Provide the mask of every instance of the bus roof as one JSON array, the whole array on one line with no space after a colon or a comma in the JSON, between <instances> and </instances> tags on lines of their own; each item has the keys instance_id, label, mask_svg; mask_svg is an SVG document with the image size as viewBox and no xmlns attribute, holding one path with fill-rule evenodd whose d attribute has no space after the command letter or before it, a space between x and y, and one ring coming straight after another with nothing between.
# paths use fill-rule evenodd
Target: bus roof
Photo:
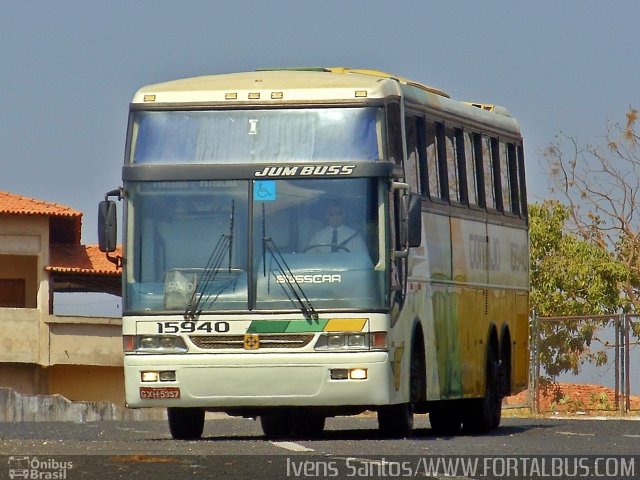
<instances>
[{"instance_id":1,"label":"bus roof","mask_svg":"<svg viewBox=\"0 0 640 480\"><path fill-rule=\"evenodd\" d=\"M417 105L481 123L490 124L518 134L519 129L507 110L497 105L474 102L462 102L454 100L444 91L418 82L377 70L353 69L342 67L311 67L307 68L273 69L193 77L145 86L137 91L132 101L133 105L229 105L281 105L320 102L332 103L363 102L395 96L403 96L408 104Z\"/></svg>"}]
</instances>

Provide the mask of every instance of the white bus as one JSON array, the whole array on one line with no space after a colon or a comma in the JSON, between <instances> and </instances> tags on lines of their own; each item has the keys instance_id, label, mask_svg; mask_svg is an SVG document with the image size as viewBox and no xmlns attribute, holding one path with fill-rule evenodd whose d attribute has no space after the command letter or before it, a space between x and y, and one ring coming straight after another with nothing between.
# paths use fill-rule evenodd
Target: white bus
<instances>
[{"instance_id":1,"label":"white bus","mask_svg":"<svg viewBox=\"0 0 640 480\"><path fill-rule=\"evenodd\" d=\"M435 432L487 431L500 425L501 398L526 388L528 356L528 228L522 139L516 122L502 106L457 102L440 90L380 71L339 68L314 68L259 71L198 77L147 86L138 91L131 102L122 188L109 192L98 210L101 250L116 251L116 196L124 200L123 258L113 258L123 266L123 328L126 401L130 408L167 407L170 431L174 439L200 438L207 410L241 416L259 418L266 437L319 436L328 417L376 411L381 432L393 438L412 434L414 413L428 413Z\"/></svg>"}]
</instances>

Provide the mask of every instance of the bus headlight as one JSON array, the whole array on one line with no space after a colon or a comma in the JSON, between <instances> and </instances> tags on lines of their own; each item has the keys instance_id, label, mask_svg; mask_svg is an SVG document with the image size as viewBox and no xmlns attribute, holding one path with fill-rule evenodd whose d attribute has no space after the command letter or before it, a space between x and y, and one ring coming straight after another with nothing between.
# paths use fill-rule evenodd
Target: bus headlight
<instances>
[{"instance_id":1,"label":"bus headlight","mask_svg":"<svg viewBox=\"0 0 640 480\"><path fill-rule=\"evenodd\" d=\"M320 335L314 346L314 349L320 351L360 350L387 350L386 332L382 332L362 333L363 332L353 333L332 332Z\"/></svg>"},{"instance_id":2,"label":"bus headlight","mask_svg":"<svg viewBox=\"0 0 640 480\"><path fill-rule=\"evenodd\" d=\"M337 349L344 348L346 339L347 339L345 335L341 334L332 334L327 336L327 347L330 349Z\"/></svg>"},{"instance_id":3,"label":"bus headlight","mask_svg":"<svg viewBox=\"0 0 640 480\"><path fill-rule=\"evenodd\" d=\"M183 353L189 350L182 338L178 336L158 336L144 335L142 336L124 336L123 341L124 353Z\"/></svg>"},{"instance_id":4,"label":"bus headlight","mask_svg":"<svg viewBox=\"0 0 640 480\"><path fill-rule=\"evenodd\" d=\"M139 349L156 349L160 347L160 337L140 337L138 343Z\"/></svg>"},{"instance_id":5,"label":"bus headlight","mask_svg":"<svg viewBox=\"0 0 640 480\"><path fill-rule=\"evenodd\" d=\"M141 381L145 383L152 382L176 382L176 371L141 371Z\"/></svg>"},{"instance_id":6,"label":"bus headlight","mask_svg":"<svg viewBox=\"0 0 640 480\"><path fill-rule=\"evenodd\" d=\"M353 334L347 336L348 344L349 347L362 348L366 348L369 343L366 334Z\"/></svg>"}]
</instances>

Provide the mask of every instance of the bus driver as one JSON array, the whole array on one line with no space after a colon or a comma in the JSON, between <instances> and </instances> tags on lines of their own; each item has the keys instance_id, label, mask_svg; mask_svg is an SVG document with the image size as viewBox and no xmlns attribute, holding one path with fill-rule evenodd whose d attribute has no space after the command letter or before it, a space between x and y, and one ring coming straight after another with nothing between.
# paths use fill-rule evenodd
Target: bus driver
<instances>
[{"instance_id":1,"label":"bus driver","mask_svg":"<svg viewBox=\"0 0 640 480\"><path fill-rule=\"evenodd\" d=\"M343 212L338 202L332 201L329 205L325 213L327 225L318 231L312 236L306 251L320 253L344 251L353 252L362 252L367 250L367 247L358 231L348 226L343 223Z\"/></svg>"}]
</instances>

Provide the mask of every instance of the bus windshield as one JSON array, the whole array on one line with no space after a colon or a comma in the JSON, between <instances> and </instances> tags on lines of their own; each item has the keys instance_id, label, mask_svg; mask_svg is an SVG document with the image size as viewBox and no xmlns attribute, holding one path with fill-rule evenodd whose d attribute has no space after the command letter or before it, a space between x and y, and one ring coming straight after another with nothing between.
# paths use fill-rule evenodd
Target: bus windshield
<instances>
[{"instance_id":1,"label":"bus windshield","mask_svg":"<svg viewBox=\"0 0 640 480\"><path fill-rule=\"evenodd\" d=\"M131 120L130 163L141 164L226 164L272 162L299 162L370 160L379 160L382 149L380 133L383 113L383 109L374 107L356 108L343 108L234 110L164 111L133 111Z\"/></svg>"},{"instance_id":2,"label":"bus windshield","mask_svg":"<svg viewBox=\"0 0 640 480\"><path fill-rule=\"evenodd\" d=\"M380 310L385 304L386 266L385 253L386 234L379 218L380 203L385 201L385 183L375 178L319 179L133 182L127 185L129 219L125 306L127 312L199 312L260 310L281 311L300 310L299 297L307 298L313 309Z\"/></svg>"}]
</instances>

